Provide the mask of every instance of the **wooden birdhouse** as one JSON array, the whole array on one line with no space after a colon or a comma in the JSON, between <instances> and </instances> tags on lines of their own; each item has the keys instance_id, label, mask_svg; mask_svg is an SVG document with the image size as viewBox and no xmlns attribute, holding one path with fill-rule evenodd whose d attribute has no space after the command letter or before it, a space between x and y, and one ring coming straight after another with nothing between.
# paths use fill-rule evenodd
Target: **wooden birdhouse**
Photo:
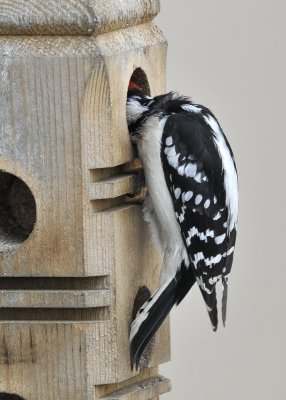
<instances>
[{"instance_id":1,"label":"wooden birdhouse","mask_svg":"<svg viewBox=\"0 0 286 400\"><path fill-rule=\"evenodd\" d=\"M135 175L139 165L129 138L126 119L126 95L130 77L152 95L164 92L166 42L160 31L151 21L159 11L159 0L56 0L41 0L17 1L8 0L0 4L0 392L14 393L28 400L157 399L159 395L169 390L169 381L158 375L158 365L169 360L169 332L168 321L162 326L139 371L130 371L129 332L134 311L158 285L161 258L152 245L137 201L127 196L134 190Z\"/></svg>"}]
</instances>

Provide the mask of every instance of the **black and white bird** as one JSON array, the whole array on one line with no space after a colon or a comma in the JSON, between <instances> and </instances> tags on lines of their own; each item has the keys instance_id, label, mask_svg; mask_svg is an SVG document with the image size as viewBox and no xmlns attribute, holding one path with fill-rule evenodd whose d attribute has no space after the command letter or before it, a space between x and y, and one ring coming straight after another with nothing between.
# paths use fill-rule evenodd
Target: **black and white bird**
<instances>
[{"instance_id":1,"label":"black and white bird","mask_svg":"<svg viewBox=\"0 0 286 400\"><path fill-rule=\"evenodd\" d=\"M203 106L192 102L189 98L170 93L152 98L146 95L134 82L130 83L127 100L127 121L132 141L136 144L144 172L148 194L145 201L144 212L145 220L149 223L153 239L163 252L163 263L161 269L159 288L141 308L132 324L130 335L131 365L137 368L143 351L174 305L179 304L194 284L198 284L207 307L213 330L216 331L218 324L216 289L216 284L220 279L223 285L222 308L222 319L225 326L228 276L232 265L236 236L238 209L238 181L236 167L232 150L217 120L210 110Z\"/></svg>"}]
</instances>

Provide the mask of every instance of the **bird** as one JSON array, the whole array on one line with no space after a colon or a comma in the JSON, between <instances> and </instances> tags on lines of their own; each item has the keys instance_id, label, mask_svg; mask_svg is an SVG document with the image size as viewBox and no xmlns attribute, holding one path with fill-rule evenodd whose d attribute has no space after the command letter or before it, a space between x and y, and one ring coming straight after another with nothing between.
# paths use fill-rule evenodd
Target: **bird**
<instances>
[{"instance_id":1,"label":"bird","mask_svg":"<svg viewBox=\"0 0 286 400\"><path fill-rule=\"evenodd\" d=\"M153 97L149 96L136 82L131 81L128 88L126 108L127 123L131 140L136 147L144 172L147 190L143 208L143 215L150 228L150 233L155 244L161 250L163 257L158 288L141 307L131 325L130 336L130 350L131 368L138 368L144 350L173 307L179 304L194 285L198 285L209 315L213 331L217 331L218 321L216 286L218 281L222 281L222 320L225 327L226 317L228 280L233 261L237 230L238 208L238 180L237 169L232 149L217 119L207 107L195 103L188 97L172 92Z\"/></svg>"}]
</instances>

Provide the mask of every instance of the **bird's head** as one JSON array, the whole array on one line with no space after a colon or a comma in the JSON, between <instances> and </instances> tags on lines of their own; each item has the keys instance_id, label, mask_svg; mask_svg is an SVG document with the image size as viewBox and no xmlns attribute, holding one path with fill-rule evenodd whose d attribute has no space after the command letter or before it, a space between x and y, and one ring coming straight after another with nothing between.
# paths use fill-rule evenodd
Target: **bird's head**
<instances>
[{"instance_id":1,"label":"bird's head","mask_svg":"<svg viewBox=\"0 0 286 400\"><path fill-rule=\"evenodd\" d=\"M146 95L142 89L134 82L131 81L128 88L127 99L126 114L127 112L127 122L129 127L135 124L142 117L144 113L148 112L150 106L154 101L150 96Z\"/></svg>"}]
</instances>

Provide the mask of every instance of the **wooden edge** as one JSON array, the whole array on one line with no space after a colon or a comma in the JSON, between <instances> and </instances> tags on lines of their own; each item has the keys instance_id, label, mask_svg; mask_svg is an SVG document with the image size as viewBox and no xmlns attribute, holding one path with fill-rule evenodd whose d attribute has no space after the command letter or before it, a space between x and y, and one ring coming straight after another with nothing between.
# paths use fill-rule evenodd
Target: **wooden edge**
<instances>
[{"instance_id":1,"label":"wooden edge","mask_svg":"<svg viewBox=\"0 0 286 400\"><path fill-rule=\"evenodd\" d=\"M135 180L135 174L122 174L95 182L90 183L89 196L90 200L114 198L126 194L130 193L134 190Z\"/></svg>"},{"instance_id":2,"label":"wooden edge","mask_svg":"<svg viewBox=\"0 0 286 400\"><path fill-rule=\"evenodd\" d=\"M170 380L160 375L149 378L135 383L128 386L124 388L114 392L113 393L100 398L106 400L134 400L136 397L136 400L141 400L152 399L165 393L170 392L171 388Z\"/></svg>"},{"instance_id":3,"label":"wooden edge","mask_svg":"<svg viewBox=\"0 0 286 400\"><path fill-rule=\"evenodd\" d=\"M0 3L0 35L7 35L95 35L152 20L157 15L160 10L160 4L159 0L130 0L126 1L110 0L51 0L48 2L45 0L32 0L22 1L8 0Z\"/></svg>"},{"instance_id":4,"label":"wooden edge","mask_svg":"<svg viewBox=\"0 0 286 400\"><path fill-rule=\"evenodd\" d=\"M33 290L0 290L0 309L3 308L93 308L109 306L111 301L110 298L110 290Z\"/></svg>"}]
</instances>

